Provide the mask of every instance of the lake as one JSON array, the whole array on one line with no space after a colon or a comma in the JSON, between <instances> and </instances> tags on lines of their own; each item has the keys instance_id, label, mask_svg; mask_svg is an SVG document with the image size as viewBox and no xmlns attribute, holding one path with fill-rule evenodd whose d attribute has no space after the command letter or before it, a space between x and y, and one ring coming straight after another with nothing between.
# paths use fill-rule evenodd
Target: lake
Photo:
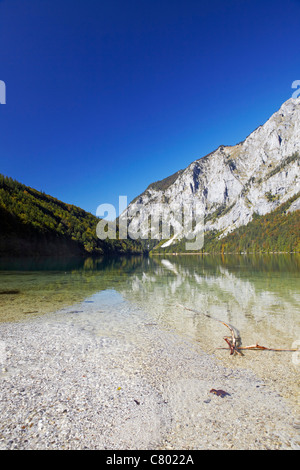
<instances>
[{"instance_id":1,"label":"lake","mask_svg":"<svg viewBox=\"0 0 300 470\"><path fill-rule=\"evenodd\" d=\"M261 377L272 382L282 394L297 405L299 397L299 353L289 351L243 351L243 356L231 356L224 340L230 333L226 326L209 317L231 324L239 331L243 346L258 344L266 347L287 349L296 348L300 345L300 256L295 254L272 254L266 255L230 255L222 256L200 255L178 255L105 259L46 259L42 260L24 259L0 261L0 321L7 322L25 320L60 310L79 322L95 334L122 335L131 343L137 341L135 331L143 324L154 324L163 330L181 335L192 347L195 343L229 367L250 368Z\"/></svg>"}]
</instances>

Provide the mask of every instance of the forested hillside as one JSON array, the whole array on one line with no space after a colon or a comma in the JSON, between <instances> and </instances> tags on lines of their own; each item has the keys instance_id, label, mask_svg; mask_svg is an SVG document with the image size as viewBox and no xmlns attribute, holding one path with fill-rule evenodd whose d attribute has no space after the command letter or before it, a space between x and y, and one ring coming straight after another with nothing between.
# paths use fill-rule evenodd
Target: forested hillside
<instances>
[{"instance_id":1,"label":"forested hillside","mask_svg":"<svg viewBox=\"0 0 300 470\"><path fill-rule=\"evenodd\" d=\"M143 249L140 243L132 240L99 240L96 235L96 227L99 220L96 216L86 212L78 207L65 203L57 199L18 182L9 177L0 174L0 256L21 255L56 255L89 254L94 255L132 253L141 253Z\"/></svg>"},{"instance_id":2,"label":"forested hillside","mask_svg":"<svg viewBox=\"0 0 300 470\"><path fill-rule=\"evenodd\" d=\"M299 193L280 206L274 211L262 216L255 214L252 221L245 225L240 227L233 232L224 237L220 238L221 233L215 231L205 232L203 252L216 253L239 253L244 252L248 253L269 252L300 252L300 210L288 212L289 208L294 201L299 198ZM185 252L185 246L186 240L181 240L180 242L163 249L159 246L165 242L162 242L154 248L153 252Z\"/></svg>"}]
</instances>

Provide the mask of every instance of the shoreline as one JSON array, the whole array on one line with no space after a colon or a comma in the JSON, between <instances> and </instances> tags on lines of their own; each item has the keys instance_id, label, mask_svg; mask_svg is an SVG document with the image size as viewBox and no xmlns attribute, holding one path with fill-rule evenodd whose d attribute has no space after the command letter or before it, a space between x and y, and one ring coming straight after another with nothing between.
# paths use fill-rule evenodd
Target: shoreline
<instances>
[{"instance_id":1,"label":"shoreline","mask_svg":"<svg viewBox=\"0 0 300 470\"><path fill-rule=\"evenodd\" d=\"M183 255L218 255L222 256L225 255L241 255L245 256L252 255L260 255L281 254L295 254L299 256L300 252L225 252L225 250L222 254L222 252L202 252L204 253L196 252L173 252L175 253L168 252L164 253L164 252L149 253L149 255L174 255L178 256Z\"/></svg>"},{"instance_id":2,"label":"shoreline","mask_svg":"<svg viewBox=\"0 0 300 470\"><path fill-rule=\"evenodd\" d=\"M186 450L209 449L300 449L299 418L287 401L251 371L222 365L210 354L171 331L164 330L145 316L132 337L129 333L132 329L131 305L126 304L126 309L122 311L122 330L111 329L110 317L100 330L95 330L93 321L88 319L75 306L25 321L0 324L0 333L2 338L1 391L0 449L107 449L111 450L178 449ZM229 394L223 398L211 393L210 389L222 389ZM110 307L110 315L120 315L120 304ZM88 318L99 313L94 310Z\"/></svg>"}]
</instances>

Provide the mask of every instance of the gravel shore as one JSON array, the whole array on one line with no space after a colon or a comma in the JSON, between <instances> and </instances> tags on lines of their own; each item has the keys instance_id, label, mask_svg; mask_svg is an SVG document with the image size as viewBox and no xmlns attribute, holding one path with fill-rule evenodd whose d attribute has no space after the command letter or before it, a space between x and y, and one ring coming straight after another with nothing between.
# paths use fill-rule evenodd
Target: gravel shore
<instances>
[{"instance_id":1,"label":"gravel shore","mask_svg":"<svg viewBox=\"0 0 300 470\"><path fill-rule=\"evenodd\" d=\"M125 318L122 331L110 333L109 321L106 328L95 330L93 322L86 321L74 308L66 314L66 310L20 322L0 324L1 399L0 410L0 449L139 449L300 449L299 422L295 411L286 400L250 371L224 367L210 355L173 332L161 329L157 324L148 323L146 318L137 328L133 339L125 333L133 328L131 317ZM229 394L222 398L210 392L211 389L222 389Z\"/></svg>"}]
</instances>

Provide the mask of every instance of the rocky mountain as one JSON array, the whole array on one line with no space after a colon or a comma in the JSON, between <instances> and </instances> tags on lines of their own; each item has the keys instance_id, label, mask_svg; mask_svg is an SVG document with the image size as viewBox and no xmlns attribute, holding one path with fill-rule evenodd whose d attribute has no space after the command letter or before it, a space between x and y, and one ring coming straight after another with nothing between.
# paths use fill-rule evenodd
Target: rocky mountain
<instances>
[{"instance_id":1,"label":"rocky mountain","mask_svg":"<svg viewBox=\"0 0 300 470\"><path fill-rule=\"evenodd\" d=\"M163 180L150 184L146 190L131 203L121 217L127 217L131 230L138 231L145 239L149 226L149 217L152 217L158 205L167 205L170 210L170 222L173 227L172 237L164 237L166 247L187 235L177 223L175 215L181 213L183 208L196 203L204 215L204 232L215 233L219 239L247 224L256 216L270 213L289 200L293 201L286 210L292 212L300 209L300 98L295 99L291 98L280 107L265 124L260 126L242 142L232 146L221 146L208 155L194 161L186 168Z\"/></svg>"}]
</instances>

